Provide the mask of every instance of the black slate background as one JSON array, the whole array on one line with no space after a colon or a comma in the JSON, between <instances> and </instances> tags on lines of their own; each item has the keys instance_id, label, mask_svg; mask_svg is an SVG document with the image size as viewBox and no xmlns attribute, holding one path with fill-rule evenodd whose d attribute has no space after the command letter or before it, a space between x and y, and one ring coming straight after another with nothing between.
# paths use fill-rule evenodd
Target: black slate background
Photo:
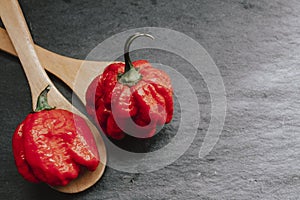
<instances>
[{"instance_id":1,"label":"black slate background","mask_svg":"<svg viewBox=\"0 0 300 200\"><path fill-rule=\"evenodd\" d=\"M300 193L300 110L300 73L299 69L300 31L300 2L296 0L214 0L185 1L135 0L126 1L50 0L45 1L21 0L21 4L35 42L44 47L60 54L82 59L99 43L112 35L129 29L148 26L163 27L179 31L191 37L204 46L216 63L224 80L227 96L227 114L223 132L217 144L211 153L203 159L198 159L198 152L210 119L210 101L206 86L201 77L195 76L192 70L180 70L193 86L198 96L201 113L201 120L198 134L188 151L177 161L161 170L145 174L131 174L117 171L108 167L102 179L92 188L82 193L74 195L67 195L59 193L42 184L38 185L28 183L22 179L15 168L11 146L11 137L16 126L31 110L31 99L28 85L18 59L0 52L0 81L1 151L0 191L1 199L215 199L299 199ZM144 58L154 61L161 61L179 70L188 65L183 61L165 52L133 52L133 59ZM163 146L173 135L164 130L167 134L158 136L150 145L153 149ZM71 100L71 90L57 79L51 76L58 88ZM140 147L148 146L149 142Z\"/></svg>"}]
</instances>

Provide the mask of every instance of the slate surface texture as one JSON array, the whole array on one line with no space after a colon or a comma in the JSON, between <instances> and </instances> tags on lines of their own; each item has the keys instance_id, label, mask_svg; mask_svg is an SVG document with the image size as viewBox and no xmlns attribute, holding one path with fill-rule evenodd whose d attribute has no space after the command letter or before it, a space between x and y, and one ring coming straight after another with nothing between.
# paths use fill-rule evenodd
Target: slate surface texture
<instances>
[{"instance_id":1,"label":"slate surface texture","mask_svg":"<svg viewBox=\"0 0 300 200\"><path fill-rule=\"evenodd\" d=\"M177 161L162 169L149 173L132 174L119 171L108 167L103 177L95 186L84 192L74 195L61 194L42 184L31 184L23 180L17 172L12 154L11 141L13 131L31 110L31 102L30 91L18 59L2 52L0 54L0 102L1 146L0 195L2 199L30 200L43 199L153 199L300 199L300 72L299 68L300 58L300 2L296 0L202 0L195 1L139 0L122 1L54 0L37 1L31 0L21 0L20 2L35 42L43 47L60 54L82 59L100 42L113 35L129 29L143 27L159 27L172 29L184 33L198 42L207 50L220 70L225 86L227 98L227 111L225 125L218 142L208 156L202 159L198 159L198 153L210 120L210 97L206 85L201 76L197 75L191 70L183 70L187 62L167 52L151 51L139 51L132 54L133 59L144 58L154 61L161 61L179 70L191 83L198 96L201 113L201 119L198 133L189 149ZM173 137L171 125L151 141L141 142L134 141L134 149L129 140L121 145L134 151L157 149L164 145ZM56 78L51 76L58 88L71 100L71 90Z\"/></svg>"}]
</instances>

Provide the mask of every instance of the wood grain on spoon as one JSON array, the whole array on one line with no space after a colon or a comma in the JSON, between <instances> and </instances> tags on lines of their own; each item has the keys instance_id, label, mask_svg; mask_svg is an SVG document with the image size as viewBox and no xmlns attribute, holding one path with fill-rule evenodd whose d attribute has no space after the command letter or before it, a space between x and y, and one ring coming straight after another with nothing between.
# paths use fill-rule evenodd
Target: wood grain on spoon
<instances>
[{"instance_id":1,"label":"wood grain on spoon","mask_svg":"<svg viewBox=\"0 0 300 200\"><path fill-rule=\"evenodd\" d=\"M35 51L35 48L29 31L25 20L17 0L1 0L0 9L0 15L14 46L16 52L21 62L29 83L32 95L32 102L33 108L35 108L36 100L39 94L47 85L51 85L52 88L48 95L48 100L50 105L55 105L56 107L65 109L75 113L84 118L91 129L97 145L101 161L97 169L93 172L86 171L77 178L64 187L54 187L57 190L68 193L74 193L82 191L94 185L100 178L104 172L106 161L106 152L104 143L98 131L94 125L82 114L69 103L55 87L40 64L39 59Z\"/></svg>"},{"instance_id":2,"label":"wood grain on spoon","mask_svg":"<svg viewBox=\"0 0 300 200\"><path fill-rule=\"evenodd\" d=\"M60 55L50 51L35 44L35 49L41 64L45 69L59 78L69 86L75 93L85 105L85 96L86 90L89 85L94 78L98 75L102 73L105 67L112 62L96 61L89 61L76 59ZM6 52L15 56L18 56L14 47L5 29L0 28L0 49Z\"/></svg>"}]
</instances>

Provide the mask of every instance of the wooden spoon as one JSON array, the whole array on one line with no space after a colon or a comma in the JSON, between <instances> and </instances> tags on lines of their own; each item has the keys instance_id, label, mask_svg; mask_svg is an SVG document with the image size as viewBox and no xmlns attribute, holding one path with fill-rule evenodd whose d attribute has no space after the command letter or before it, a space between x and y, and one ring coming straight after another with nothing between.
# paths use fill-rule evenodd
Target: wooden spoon
<instances>
[{"instance_id":1,"label":"wooden spoon","mask_svg":"<svg viewBox=\"0 0 300 200\"><path fill-rule=\"evenodd\" d=\"M92 132L97 145L101 161L97 169L93 172L85 171L76 179L71 182L66 186L62 187L54 187L56 190L67 193L75 193L80 192L94 185L101 177L104 171L106 163L106 151L104 143L96 127L81 113L71 105L55 87L40 64L38 57L35 51L34 45L25 20L17 0L1 0L0 11L0 15L14 46L27 77L31 90L32 98L33 102L32 103L34 109L36 105L36 100L40 92L49 84L52 88L48 95L49 104L64 109L68 110L77 114L84 118L89 126Z\"/></svg>"},{"instance_id":2,"label":"wooden spoon","mask_svg":"<svg viewBox=\"0 0 300 200\"><path fill-rule=\"evenodd\" d=\"M53 74L67 84L85 105L85 94L88 87L92 81L95 77L102 73L105 67L112 63L112 62L80 60L60 55L43 48L35 44L35 49L41 64L46 70ZM18 56L16 51L5 29L0 28L0 49L14 56ZM76 87L74 86L76 82Z\"/></svg>"}]
</instances>

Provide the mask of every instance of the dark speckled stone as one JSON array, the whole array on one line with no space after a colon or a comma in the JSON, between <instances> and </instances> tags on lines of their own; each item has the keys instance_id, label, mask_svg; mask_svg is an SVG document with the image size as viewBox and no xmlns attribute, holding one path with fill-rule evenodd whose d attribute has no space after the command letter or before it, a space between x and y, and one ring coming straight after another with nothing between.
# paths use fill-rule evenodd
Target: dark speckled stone
<instances>
[{"instance_id":1,"label":"dark speckled stone","mask_svg":"<svg viewBox=\"0 0 300 200\"><path fill-rule=\"evenodd\" d=\"M225 126L219 141L210 154L203 159L198 159L198 152L210 119L210 100L207 88L202 78L195 75L192 70L182 70L183 75L188 78L198 95L201 112L201 121L197 136L187 152L175 162L160 170L145 174L131 174L117 171L108 167L102 179L91 189L76 195L67 195L59 193L42 184L38 185L28 183L22 179L15 168L11 146L11 140L14 129L31 109L31 98L26 78L17 59L4 53L0 53L0 88L1 144L0 199L46 199L85 199L89 200L98 199L258 199L299 199L300 193L300 86L299 57L300 47L299 30L300 2L296 0L188 0L184 1L150 0L111 1L65 0L47 0L43 1L21 0L21 4L34 39L37 44L60 54L82 59L100 42L116 33L138 27L152 26L168 28L179 31L191 37L204 46L216 63L224 80L228 101ZM172 127L167 127L163 132L151 141L135 142L137 147L130 147L131 138L119 145L134 151L147 151L164 146L172 137ZM184 61L165 52L154 52L150 56L145 51L132 54L135 59L141 56L154 60L160 60L177 69L187 65ZM62 82L51 76L58 88L71 100L71 91Z\"/></svg>"}]
</instances>

